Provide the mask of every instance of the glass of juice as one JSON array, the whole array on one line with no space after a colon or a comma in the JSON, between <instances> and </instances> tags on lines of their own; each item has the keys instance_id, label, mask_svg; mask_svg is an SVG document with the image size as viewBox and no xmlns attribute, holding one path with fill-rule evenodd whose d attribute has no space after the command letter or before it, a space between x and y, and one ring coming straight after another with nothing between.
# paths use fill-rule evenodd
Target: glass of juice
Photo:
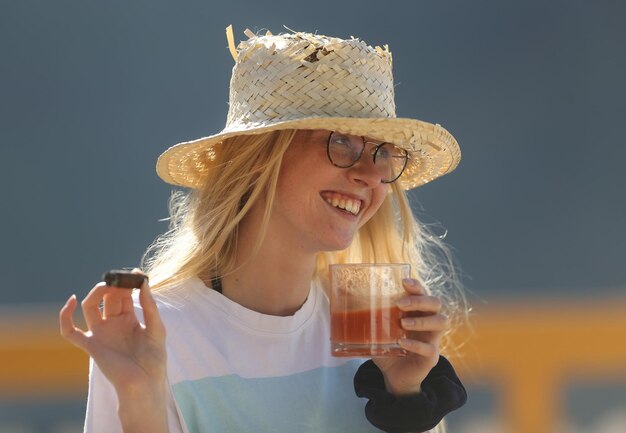
<instances>
[{"instance_id":1,"label":"glass of juice","mask_svg":"<svg viewBox=\"0 0 626 433\"><path fill-rule=\"evenodd\" d=\"M404 356L408 353L398 345L398 339L406 336L400 324L401 312L395 303L398 298L407 295L401 281L410 276L410 264L330 264L331 355L341 357Z\"/></svg>"}]
</instances>

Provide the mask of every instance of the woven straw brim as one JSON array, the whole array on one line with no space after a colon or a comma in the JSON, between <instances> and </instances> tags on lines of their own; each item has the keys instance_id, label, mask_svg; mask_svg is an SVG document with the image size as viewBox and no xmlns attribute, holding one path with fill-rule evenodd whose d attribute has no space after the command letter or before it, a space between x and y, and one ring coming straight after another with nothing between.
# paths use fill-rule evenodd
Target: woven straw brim
<instances>
[{"instance_id":1,"label":"woven straw brim","mask_svg":"<svg viewBox=\"0 0 626 433\"><path fill-rule=\"evenodd\" d=\"M197 189L203 185L205 176L215 165L215 152L213 147L225 139L235 136L260 134L278 130L295 129L339 131L348 134L364 136L372 139L394 143L410 152L410 158L404 173L398 180L403 189L408 190L429 182L454 170L460 161L461 155L458 143L450 133L439 125L413 119L399 118L383 118L311 117L272 123L237 125L231 125L218 134L187 142L180 143L166 150L159 158L157 164L157 173L161 179L170 184Z\"/></svg>"}]
</instances>

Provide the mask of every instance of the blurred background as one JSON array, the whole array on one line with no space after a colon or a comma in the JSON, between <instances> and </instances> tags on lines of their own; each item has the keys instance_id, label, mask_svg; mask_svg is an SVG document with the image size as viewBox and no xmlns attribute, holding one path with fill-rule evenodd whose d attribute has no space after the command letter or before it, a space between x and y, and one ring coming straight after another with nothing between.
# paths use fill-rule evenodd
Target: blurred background
<instances>
[{"instance_id":1,"label":"blurred background","mask_svg":"<svg viewBox=\"0 0 626 433\"><path fill-rule=\"evenodd\" d=\"M410 193L415 212L454 247L472 307L473 330L459 329L463 358L455 360L470 393L467 406L448 417L451 433L625 433L626 425L626 173L623 168L626 157L626 3L616 0L556 0L320 1L303 3L282 0L225 2L153 0L59 1L1 0L0 5L0 151L2 195L0 261L0 433L81 432L86 398L87 358L57 335L57 311L72 292L82 298L107 269L138 265L145 248L167 227L167 201L172 189L157 178L154 167L158 155L170 145L218 132L225 124L232 59L227 48L224 27L233 23L236 41L246 39L242 30L282 32L284 27L342 37L358 36L373 45L388 44L393 53L398 115L442 124L459 140L464 157L457 171Z\"/></svg>"}]
</instances>

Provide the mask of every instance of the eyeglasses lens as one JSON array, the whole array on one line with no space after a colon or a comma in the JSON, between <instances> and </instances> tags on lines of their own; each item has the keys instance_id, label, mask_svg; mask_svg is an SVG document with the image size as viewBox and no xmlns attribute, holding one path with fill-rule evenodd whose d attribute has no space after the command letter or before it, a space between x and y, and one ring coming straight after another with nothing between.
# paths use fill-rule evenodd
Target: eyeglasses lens
<instances>
[{"instance_id":1,"label":"eyeglasses lens","mask_svg":"<svg viewBox=\"0 0 626 433\"><path fill-rule=\"evenodd\" d=\"M407 158L407 152L391 143L380 143L366 142L372 144L371 153L375 166L381 177L381 182L392 182L400 176L406 166ZM329 136L328 147L328 154L329 158L334 165L343 168L347 168L353 166L363 154L366 143L361 137L344 135L334 132Z\"/></svg>"}]
</instances>

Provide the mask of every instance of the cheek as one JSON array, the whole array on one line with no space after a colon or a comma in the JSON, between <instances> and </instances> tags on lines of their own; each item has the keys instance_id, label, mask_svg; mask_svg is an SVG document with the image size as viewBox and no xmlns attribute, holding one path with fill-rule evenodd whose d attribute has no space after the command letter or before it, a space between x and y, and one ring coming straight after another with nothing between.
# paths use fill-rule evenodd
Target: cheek
<instances>
[{"instance_id":1,"label":"cheek","mask_svg":"<svg viewBox=\"0 0 626 433\"><path fill-rule=\"evenodd\" d=\"M323 160L320 159L320 151L319 146L315 146L310 144L304 145L299 142L292 142L283 155L279 177L279 181L294 183L305 183L309 180L311 175L315 173L322 165ZM321 148L324 152L322 156L325 156L325 149Z\"/></svg>"},{"instance_id":2,"label":"cheek","mask_svg":"<svg viewBox=\"0 0 626 433\"><path fill-rule=\"evenodd\" d=\"M379 209L386 198L389 192L389 185L383 184L374 191L372 195L372 201L370 206L367 211L367 213L361 221L359 226L361 226L368 222Z\"/></svg>"},{"instance_id":3,"label":"cheek","mask_svg":"<svg viewBox=\"0 0 626 433\"><path fill-rule=\"evenodd\" d=\"M387 184L382 184L373 192L372 197L372 209L374 209L374 214L379 209L384 201L390 193L390 186Z\"/></svg>"}]
</instances>

